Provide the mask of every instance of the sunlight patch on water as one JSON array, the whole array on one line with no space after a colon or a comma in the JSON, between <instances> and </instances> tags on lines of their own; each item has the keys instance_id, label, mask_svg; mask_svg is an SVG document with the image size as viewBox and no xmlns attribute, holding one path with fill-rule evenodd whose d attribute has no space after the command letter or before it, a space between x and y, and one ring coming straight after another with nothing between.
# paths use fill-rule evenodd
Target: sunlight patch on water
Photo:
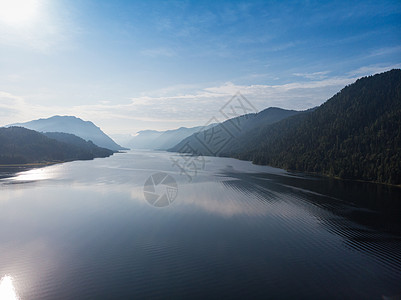
<instances>
[{"instance_id":1,"label":"sunlight patch on water","mask_svg":"<svg viewBox=\"0 0 401 300\"><path fill-rule=\"evenodd\" d=\"M11 179L15 182L28 182L44 180L49 179L53 176L52 175L48 170L47 168L41 168L39 169L34 169L20 173L15 177Z\"/></svg>"},{"instance_id":2,"label":"sunlight patch on water","mask_svg":"<svg viewBox=\"0 0 401 300\"><path fill-rule=\"evenodd\" d=\"M13 283L13 278L11 277L12 276L6 275L0 280L0 299L5 300L18 300L19 298L15 290Z\"/></svg>"}]
</instances>

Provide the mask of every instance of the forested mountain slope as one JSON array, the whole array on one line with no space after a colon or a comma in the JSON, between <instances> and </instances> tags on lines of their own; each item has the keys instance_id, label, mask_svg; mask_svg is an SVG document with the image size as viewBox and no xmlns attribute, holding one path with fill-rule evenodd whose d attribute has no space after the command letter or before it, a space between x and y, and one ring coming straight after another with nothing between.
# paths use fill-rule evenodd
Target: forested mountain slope
<instances>
[{"instance_id":1,"label":"forested mountain slope","mask_svg":"<svg viewBox=\"0 0 401 300\"><path fill-rule=\"evenodd\" d=\"M20 164L33 163L56 162L60 162L76 160L89 160L98 157L107 157L113 154L114 151L96 146L92 142L88 142L80 138L70 134L60 133L52 133L47 136L38 132L21 127L10 127L8 128L0 128L0 164Z\"/></svg>"},{"instance_id":2,"label":"forested mountain slope","mask_svg":"<svg viewBox=\"0 0 401 300\"><path fill-rule=\"evenodd\" d=\"M395 184L401 184L401 70L392 70L387 72L359 79L354 83L346 87L312 112L283 120L275 124L263 127L260 131L251 136L241 137L235 140L237 147L235 151L227 151L224 155L251 160L257 164L265 164L287 169L317 173L351 179L358 179Z\"/></svg>"}]
</instances>

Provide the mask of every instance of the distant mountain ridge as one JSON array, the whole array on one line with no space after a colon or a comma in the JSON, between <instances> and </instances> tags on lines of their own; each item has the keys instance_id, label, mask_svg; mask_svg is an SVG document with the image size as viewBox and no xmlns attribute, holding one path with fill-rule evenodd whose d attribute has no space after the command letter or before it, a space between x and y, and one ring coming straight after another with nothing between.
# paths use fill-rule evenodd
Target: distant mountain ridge
<instances>
[{"instance_id":1,"label":"distant mountain ridge","mask_svg":"<svg viewBox=\"0 0 401 300\"><path fill-rule=\"evenodd\" d=\"M144 130L140 131L133 137L127 142L126 146L132 149L155 149L156 143L155 141L160 137L163 132L154 130Z\"/></svg>"},{"instance_id":2,"label":"distant mountain ridge","mask_svg":"<svg viewBox=\"0 0 401 300\"><path fill-rule=\"evenodd\" d=\"M215 125L215 123L207 127L200 126L189 128L185 127L181 127L177 129L163 131L147 130L139 131L137 135L131 139L127 146L134 149L143 149L162 150L166 150L174 146L187 137L205 128L208 128Z\"/></svg>"},{"instance_id":3,"label":"distant mountain ridge","mask_svg":"<svg viewBox=\"0 0 401 300\"><path fill-rule=\"evenodd\" d=\"M61 133L57 133L43 134L36 131L20 127L9 127L7 128L0 128L0 164L17 164L40 163L48 163L63 162L77 160L90 160L99 157L108 157L114 153L112 150L101 148L93 144L71 134Z\"/></svg>"},{"instance_id":4,"label":"distant mountain ridge","mask_svg":"<svg viewBox=\"0 0 401 300\"><path fill-rule=\"evenodd\" d=\"M274 107L270 107L258 113L253 113L244 115L227 120L224 122L197 132L181 141L169 150L170 151L191 153L193 151L200 155L208 155L217 156L230 151L235 147L235 140L239 137L244 135L253 134L262 126L272 124L281 120L300 113L300 111L282 109Z\"/></svg>"},{"instance_id":5,"label":"distant mountain ridge","mask_svg":"<svg viewBox=\"0 0 401 300\"><path fill-rule=\"evenodd\" d=\"M109 149L115 151L122 150L127 149L117 144L98 127L90 121L83 121L82 119L72 116L55 116L48 118L35 120L23 123L19 123L8 125L9 126L18 126L33 130L40 132L61 132L66 133L73 134L87 141L91 141L98 146Z\"/></svg>"}]
</instances>

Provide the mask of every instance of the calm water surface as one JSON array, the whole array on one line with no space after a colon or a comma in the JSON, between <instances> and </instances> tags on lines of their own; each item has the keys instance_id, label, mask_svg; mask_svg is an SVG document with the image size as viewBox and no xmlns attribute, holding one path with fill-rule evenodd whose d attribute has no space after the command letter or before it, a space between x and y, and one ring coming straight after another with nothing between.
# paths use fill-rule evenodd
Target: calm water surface
<instances>
[{"instance_id":1,"label":"calm water surface","mask_svg":"<svg viewBox=\"0 0 401 300\"><path fill-rule=\"evenodd\" d=\"M171 153L142 151L115 155L109 158L74 162L21 172L11 177L12 170L0 171L0 296L16 294L20 299L113 299L180 298L347 299L401 299L401 189L366 183L340 181L289 173L281 170L226 158L208 158L204 170L199 172L191 181L172 165L171 157L179 157ZM177 181L178 193L173 203L166 207L154 207L146 201L143 190L144 184L151 175L163 171Z\"/></svg>"}]
</instances>

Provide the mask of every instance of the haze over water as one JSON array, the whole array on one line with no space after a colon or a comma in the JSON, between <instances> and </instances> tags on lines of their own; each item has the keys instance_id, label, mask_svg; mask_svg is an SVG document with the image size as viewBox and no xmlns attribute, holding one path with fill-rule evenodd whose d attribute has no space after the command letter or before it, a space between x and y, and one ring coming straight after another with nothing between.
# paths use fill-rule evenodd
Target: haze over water
<instances>
[{"instance_id":1,"label":"haze over water","mask_svg":"<svg viewBox=\"0 0 401 300\"><path fill-rule=\"evenodd\" d=\"M232 159L207 157L205 168L190 180L172 165L171 159L179 154L161 152L131 151L92 161L78 161L30 170L14 175L8 170L0 181L0 277L6 292L13 288L20 299L189 298L262 298L379 299L399 296L401 292L401 229L400 189L376 184L342 181L289 173L282 170ZM179 191L173 202L167 207L154 207L146 201L143 189L148 178L159 171L174 177Z\"/></svg>"}]
</instances>

